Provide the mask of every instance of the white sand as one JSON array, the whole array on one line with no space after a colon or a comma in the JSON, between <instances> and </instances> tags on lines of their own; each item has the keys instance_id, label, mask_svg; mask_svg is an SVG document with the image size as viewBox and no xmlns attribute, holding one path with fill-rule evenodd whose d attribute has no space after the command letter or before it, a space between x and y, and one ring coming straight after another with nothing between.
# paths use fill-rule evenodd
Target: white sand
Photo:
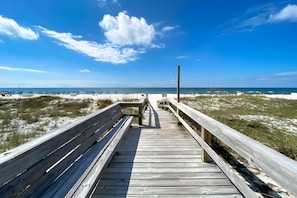
<instances>
[{"instance_id":1,"label":"white sand","mask_svg":"<svg viewBox=\"0 0 297 198\"><path fill-rule=\"evenodd\" d=\"M146 96L142 94L79 94L75 95L71 94L59 94L51 96L58 96L62 98L69 99L78 99L76 100L92 99L95 101L100 100L104 100L108 99L114 101L112 102L127 100L136 99L140 99ZM43 117L41 125L44 122L48 122L47 130L53 130L54 128L58 128L73 121L79 118L69 118L66 117L53 121ZM157 108L157 101L166 98L177 98L177 94L167 94L165 98L163 94L148 94L148 98L151 104L155 108ZM290 120L293 122L293 125L287 125L287 123L282 123L278 120L270 120L274 118L263 117L264 121L268 123L276 123L282 125L281 127L285 126L290 128L285 128L291 132L296 132L297 128L297 119ZM279 98L291 100L297 100L297 93L293 93L289 95L276 94L270 95L263 95L269 98ZM0 102L2 98L8 99L18 99L23 98L36 97L41 96L41 94L27 95L20 95L16 94L2 97L0 95ZM29 125L19 123L19 125L23 125L18 132L23 133L27 133L31 130L40 126L36 123ZM258 172L258 175L264 182L272 184L276 186L272 181L260 172L257 170L253 172ZM288 197L284 189L278 187L277 192L285 192L280 194L285 197ZM181 94L180 97L194 97L200 94ZM260 119L260 116L253 117L249 115L245 115L247 116L242 116L246 119ZM3 136L0 142L4 140L7 136ZM253 167L248 167L251 169ZM21 122L20 120L17 121Z\"/></svg>"},{"instance_id":2,"label":"white sand","mask_svg":"<svg viewBox=\"0 0 297 198\"><path fill-rule=\"evenodd\" d=\"M269 98L278 98L292 100L297 100L297 93L291 93L290 95L280 94L273 94L269 95L271 94L263 95Z\"/></svg>"},{"instance_id":3,"label":"white sand","mask_svg":"<svg viewBox=\"0 0 297 198\"><path fill-rule=\"evenodd\" d=\"M50 95L53 96L58 96L62 98L69 99L79 100L90 99L94 100L93 104L87 109L87 112L90 113L94 112L97 108L96 101L101 100L111 100L115 102L119 101L140 99L147 96L144 94L138 93L140 94L74 94L64 94ZM79 118L74 118L62 117L64 118L54 120L44 119L41 120L41 123L34 123L30 125L25 125L27 124L21 123L17 124L17 126L21 126L19 132L27 133L31 130L38 127L40 125L47 122L48 123L46 131L53 130L54 128L58 128ZM297 133L297 119L292 119L288 121L286 120L276 120L272 118L266 116L263 122L272 124L273 123L277 128L281 128L293 133ZM157 108L157 101L166 98L177 98L177 94L166 94L166 97L162 94L148 94L148 98L151 104L155 108ZM6 99L19 99L42 96L45 94L23 95L13 94L15 95L0 96L0 101L5 98ZM289 95L273 94L275 95L263 95L269 98L280 98L292 100L297 100L297 93L293 93ZM261 120L261 116L257 115L256 116L246 115L244 118L248 120ZM181 94L180 97L194 97L200 94ZM212 105L216 104L215 100Z\"/></svg>"},{"instance_id":4,"label":"white sand","mask_svg":"<svg viewBox=\"0 0 297 198\"><path fill-rule=\"evenodd\" d=\"M142 98L144 94L140 93L138 94L55 94L57 95L53 94L50 96L58 96L63 98L76 99L87 99L102 100L109 99L113 101L117 101L133 99L140 99ZM279 98L291 100L297 100L297 93L292 93L290 94L265 94L261 95L270 98ZM47 94L40 94L26 95L12 94L14 95L0 96L0 98L13 99L25 98L36 97L42 96ZM148 97L150 101L155 101L163 99L162 94L148 94ZM208 94L181 94L180 97L193 97L201 95L210 95ZM167 98L177 98L177 94L166 94Z\"/></svg>"}]
</instances>

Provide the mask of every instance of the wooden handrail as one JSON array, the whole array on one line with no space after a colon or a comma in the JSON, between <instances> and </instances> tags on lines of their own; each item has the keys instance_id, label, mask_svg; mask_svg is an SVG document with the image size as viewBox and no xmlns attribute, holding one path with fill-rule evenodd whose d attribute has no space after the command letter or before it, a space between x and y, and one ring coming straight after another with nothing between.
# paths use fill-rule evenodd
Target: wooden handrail
<instances>
[{"instance_id":1,"label":"wooden handrail","mask_svg":"<svg viewBox=\"0 0 297 198\"><path fill-rule=\"evenodd\" d=\"M134 107L138 107L138 114L134 115L132 115L138 117L139 123L139 125L142 125L142 117L144 110L145 112L146 107L148 104L148 100L147 98L143 98L141 99L137 102L119 102L120 108L123 109L121 108Z\"/></svg>"},{"instance_id":2,"label":"wooden handrail","mask_svg":"<svg viewBox=\"0 0 297 198\"><path fill-rule=\"evenodd\" d=\"M74 166L80 163L85 164L80 169L80 171L88 170L92 168L88 163L93 163L92 159L96 160L100 158L96 167L97 174L98 172L98 167L102 167L108 162L107 157L100 152L107 152L109 157L116 147L132 122L133 116L126 116L122 114L121 107L138 107L139 111L138 115L140 124L142 121L142 114L148 102L146 97L138 102L123 102L115 103L93 113L72 123L62 127L54 131L22 145L0 154L0 194L5 197L11 197L21 193L25 197L31 194L37 196L53 184L60 175L66 173L65 170L70 170L69 166ZM76 171L76 175L73 174L76 180L81 172ZM93 157L87 157L88 160L78 160L89 155ZM88 183L88 188L84 187L82 191L84 192L91 187ZM83 177L91 181L96 178L91 178ZM66 191L69 188L62 188ZM91 177L97 177L91 174ZM119 137L117 134L121 134Z\"/></svg>"},{"instance_id":3,"label":"wooden handrail","mask_svg":"<svg viewBox=\"0 0 297 198\"><path fill-rule=\"evenodd\" d=\"M245 135L231 128L196 110L182 103L178 103L175 99L171 99L166 100L179 111L186 115L190 118L196 123L208 131L209 133L217 138L250 163L254 165L259 168L267 175L288 191L293 195L297 197L297 162L282 154ZM205 146L201 145L203 149L208 150ZM172 107L171 109L175 111Z\"/></svg>"}]
</instances>

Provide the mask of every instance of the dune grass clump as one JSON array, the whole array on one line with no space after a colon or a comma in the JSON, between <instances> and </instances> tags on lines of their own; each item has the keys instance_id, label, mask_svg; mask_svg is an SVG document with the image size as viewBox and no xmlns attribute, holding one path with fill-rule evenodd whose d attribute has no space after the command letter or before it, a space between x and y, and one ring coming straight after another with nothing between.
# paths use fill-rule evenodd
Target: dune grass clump
<instances>
[{"instance_id":1,"label":"dune grass clump","mask_svg":"<svg viewBox=\"0 0 297 198\"><path fill-rule=\"evenodd\" d=\"M66 99L56 96L42 96L38 97L13 99L0 99L0 122L1 126L0 131L0 152L4 151L24 143L43 134L49 130L59 126L58 120L63 117L73 119L78 117L87 115L91 111L89 108L94 101L90 99L78 100L70 99ZM50 126L49 127L50 122L56 122ZM46 118L49 120L44 120Z\"/></svg>"},{"instance_id":2,"label":"dune grass clump","mask_svg":"<svg viewBox=\"0 0 297 198\"><path fill-rule=\"evenodd\" d=\"M97 108L100 109L104 108L112 104L113 103L112 100L108 99L104 99L106 100L98 100L97 103Z\"/></svg>"},{"instance_id":3,"label":"dune grass clump","mask_svg":"<svg viewBox=\"0 0 297 198\"><path fill-rule=\"evenodd\" d=\"M47 132L61 126L64 122L63 120L66 120L65 125L68 120L72 120L108 106L114 102L110 99L94 101L93 99L68 99L57 96L42 96L29 98L9 99L1 98L0 103L0 152L4 151L22 144Z\"/></svg>"},{"instance_id":4,"label":"dune grass clump","mask_svg":"<svg viewBox=\"0 0 297 198\"><path fill-rule=\"evenodd\" d=\"M235 95L212 95L210 96L201 96L189 98L181 98L182 102L203 113L250 137L284 154L293 159L297 160L297 134L287 130L288 125L295 127L297 127L297 124L291 120L297 118L297 100L292 100L268 98L260 95L243 95L239 96Z\"/></svg>"}]
</instances>

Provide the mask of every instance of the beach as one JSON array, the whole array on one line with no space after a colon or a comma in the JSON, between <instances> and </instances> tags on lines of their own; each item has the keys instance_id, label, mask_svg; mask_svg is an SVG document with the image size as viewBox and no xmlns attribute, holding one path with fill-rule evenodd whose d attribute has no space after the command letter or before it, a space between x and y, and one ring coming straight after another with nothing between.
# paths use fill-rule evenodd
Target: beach
<instances>
[{"instance_id":1,"label":"beach","mask_svg":"<svg viewBox=\"0 0 297 198\"><path fill-rule=\"evenodd\" d=\"M151 105L155 108L157 108L157 101L166 98L177 98L177 94L155 94L133 93L131 94L15 94L3 96L0 96L0 102L18 100L22 101L23 99L36 98L43 96L47 96L61 98L61 102L68 100L76 101L80 103L86 101L90 104L82 110L86 113L78 116L67 116L67 113L60 117L51 118L40 114L40 118L36 118L36 122L33 121L29 123L21 119L16 118L12 116L10 120L6 121L16 129L17 134L27 134L37 130L42 130L41 134L47 133L72 122L86 115L94 112L98 110L98 101L105 100L109 100L113 103L119 101L136 101L144 97L148 97ZM279 119L272 116L252 115L246 114L248 115L241 115L239 118L249 120L259 120L265 124L272 125L280 129L284 129L289 132L293 133L297 133L297 119ZM220 103L215 98L223 96L225 96L221 94L180 94L180 98L192 98L200 96L210 96L214 98L211 103L206 104L204 108L220 108ZM291 94L261 94L268 100L271 98L277 98L291 100L297 100L297 96L296 92ZM2 143L10 134L10 130L6 130L4 127L0 137ZM5 112L2 109L2 115L13 113L16 116L17 109L10 109ZM194 108L199 109L198 103L194 101L191 106ZM230 94L235 98L239 95L236 94ZM50 103L47 108L51 108ZM259 97L259 94L254 95ZM20 104L20 108L22 108L21 103ZM2 120L2 125L4 126L3 122Z\"/></svg>"},{"instance_id":2,"label":"beach","mask_svg":"<svg viewBox=\"0 0 297 198\"><path fill-rule=\"evenodd\" d=\"M138 100L144 97L148 97L150 104L157 108L157 101L166 98L172 98L177 99L177 94L156 94L134 93L130 94L15 94L3 96L0 96L0 101L3 100L25 99L30 98L36 98L42 96L46 96L59 97L65 99L69 99L79 101L81 101L89 99L93 101L106 100L111 100L112 102L123 101L127 101ZM267 98L275 98L291 100L297 100L297 93L293 93L289 94L260 94ZM180 98L186 98L184 97L191 98L201 96L211 96L215 98L217 96L224 96L224 94L180 94ZM69 118L65 117L60 120L58 125L59 127L72 121L77 118ZM97 110L94 106L96 104L92 104L87 110L88 113L91 113ZM219 106L219 103L214 101L214 104L209 104L209 106ZM227 94L236 97L236 95L243 95L241 94ZM30 128L25 127L21 129L26 131ZM257 119L257 118L261 119L261 115L257 117L253 117L253 119ZM251 117L247 117L247 119L251 119ZM259 94L254 95L259 97ZM297 130L294 128L295 132ZM49 128L52 129L52 127ZM272 121L275 122L277 121Z\"/></svg>"},{"instance_id":3,"label":"beach","mask_svg":"<svg viewBox=\"0 0 297 198\"><path fill-rule=\"evenodd\" d=\"M115 102L116 101L120 101L132 99L140 99L145 96L147 95L152 104L153 103L163 98L163 93L156 93L150 94L142 93L138 93L116 94L98 94L73 93L69 94L14 94L2 96L0 96L0 99L13 99L28 98L32 97L49 96L58 96L63 98L74 99L87 99L102 100L109 99ZM248 94L257 96L261 95L270 98L276 98L292 100L297 100L297 93L292 93L288 94ZM180 94L180 97L190 97L201 96L210 95L214 96L219 95L237 95L246 94L244 93L239 93L241 92L234 94L208 94L202 93L204 94L194 93ZM177 98L177 94L173 93L166 94L167 99L168 98Z\"/></svg>"},{"instance_id":4,"label":"beach","mask_svg":"<svg viewBox=\"0 0 297 198\"><path fill-rule=\"evenodd\" d=\"M177 94L154 94L134 93L132 94L15 94L3 96L0 96L0 104L3 104L9 101L20 101L32 98L38 98L44 96L53 97L56 101L57 97L61 103L67 103L67 101L76 101L80 103L88 102L89 104L83 109L86 115L98 111L98 101L110 100L111 102L126 101L136 101L144 97L148 97L150 103L154 108L158 108L156 103L160 100L167 98L177 99ZM2 128L2 132L0 134L0 145L3 146L0 152L6 151L5 145L8 138L14 134L18 134L26 138L26 141L29 141L44 134L49 133L63 126L71 123L85 116L81 115L76 117L68 116L66 114L60 117L52 117L40 115L40 117L37 122L27 123L26 121L14 117L9 121L15 131L9 130ZM182 101L185 98L189 98L194 100L190 103L190 107L197 109L201 108L201 105L198 100L202 97L210 98L211 100L207 102L203 108L213 110L220 109L224 105L241 105L239 100L235 100L245 94L243 94L181 94L180 97ZM297 119L294 118L290 119L280 119L274 116L260 115L252 115L247 113L246 115L238 115L238 118L246 120L249 122L254 121L258 121L269 127L273 126L280 130L284 130L295 135L297 132ZM296 92L291 94L254 94L256 95L249 94L245 96L264 97L265 100L276 99L297 100L297 96ZM263 180L273 183L270 179L253 167L249 167L249 169L256 173ZM230 95L234 100L230 100L228 104L220 103L220 98L223 98ZM56 103L48 103L46 112L54 108L52 104ZM16 115L17 109L9 109L10 112ZM35 136L27 136L31 133L36 133ZM280 188L276 191L281 192L284 190ZM0 118L0 122L4 127L4 123ZM0 106L0 114L1 112L1 105Z\"/></svg>"}]
</instances>

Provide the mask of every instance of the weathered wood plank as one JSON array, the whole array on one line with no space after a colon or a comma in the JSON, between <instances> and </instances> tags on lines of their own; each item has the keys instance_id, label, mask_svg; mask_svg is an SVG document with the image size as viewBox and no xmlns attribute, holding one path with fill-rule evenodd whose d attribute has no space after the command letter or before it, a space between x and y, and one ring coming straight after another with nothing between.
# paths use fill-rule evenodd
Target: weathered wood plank
<instances>
[{"instance_id":1,"label":"weathered wood plank","mask_svg":"<svg viewBox=\"0 0 297 198\"><path fill-rule=\"evenodd\" d=\"M167 155L172 153L173 151L174 150L170 150L160 151L162 150L154 151L149 151L147 150L143 151L137 150L137 151L130 149L118 149L117 151L117 155ZM196 155L201 156L201 149L189 149L187 150L175 150L174 153L178 155ZM202 157L198 157L199 159Z\"/></svg>"},{"instance_id":2,"label":"weathered wood plank","mask_svg":"<svg viewBox=\"0 0 297 198\"><path fill-rule=\"evenodd\" d=\"M209 132L202 126L201 129L201 137L204 141L207 144L211 146L211 133ZM205 162L211 162L211 158L205 150L203 150L202 153L202 160Z\"/></svg>"},{"instance_id":3,"label":"weathered wood plank","mask_svg":"<svg viewBox=\"0 0 297 198\"><path fill-rule=\"evenodd\" d=\"M201 162L201 159L191 159L187 158L177 159L169 159L171 158L163 159L159 158L149 159L142 158L138 159L130 158L122 158L120 159L116 158L112 161L116 163L123 162L138 162L136 163L143 162L141 163L146 162L152 163L150 162L159 163L167 163L176 162L193 163L197 163Z\"/></svg>"},{"instance_id":4,"label":"weathered wood plank","mask_svg":"<svg viewBox=\"0 0 297 198\"><path fill-rule=\"evenodd\" d=\"M184 155L185 154L181 155L174 154L174 152L171 153L166 155L160 155L162 154L156 155L141 155L139 154L135 156L133 155L118 155L114 156L114 159L119 159L134 158L135 160L140 159L193 159L197 158L202 155L192 155L188 154Z\"/></svg>"},{"instance_id":5,"label":"weathered wood plank","mask_svg":"<svg viewBox=\"0 0 297 198\"><path fill-rule=\"evenodd\" d=\"M51 189L56 192L66 192L72 187L71 192L79 192L78 195L86 195L92 191L92 187L97 183L98 177L101 173L100 171L109 161L121 139L128 129L132 121L132 117L118 123L118 125L114 126L117 121L122 117L120 103L116 103L94 113L44 136L4 153L0 154L0 192L1 196L8 197L18 196L25 197L29 196L38 197L46 188ZM142 116L142 111L146 104L146 98L138 104L128 104L139 107L139 116L141 122ZM73 185L73 182L82 182L82 185ZM109 133L105 134L109 129L113 129ZM119 125L123 126L118 130ZM114 138L113 133L116 133Z\"/></svg>"},{"instance_id":6,"label":"weathered wood plank","mask_svg":"<svg viewBox=\"0 0 297 198\"><path fill-rule=\"evenodd\" d=\"M107 174L108 173L149 173L153 174L168 173L188 173L207 172L221 172L221 171L218 167L214 166L212 167L196 167L192 168L184 167L186 168L181 167L177 168L176 167L172 168L168 167L165 168L161 167L150 167L146 168L138 167L133 167L131 170L131 167L125 168L126 167L116 168L108 168L105 170Z\"/></svg>"},{"instance_id":7,"label":"weathered wood plank","mask_svg":"<svg viewBox=\"0 0 297 198\"><path fill-rule=\"evenodd\" d=\"M58 139L54 137L49 145L49 141L44 143L48 147L38 147L45 157L40 154L35 157L32 155L36 152L33 149L32 152L25 157L27 160L32 158L36 161L38 157L42 157L38 163L31 165L32 162L22 164L22 169L19 163L23 161L23 157L18 160L14 159L13 158L11 163L15 163L16 167L12 168L11 170L7 171L10 176L14 174L18 175L14 179L4 186L0 188L0 193L4 193L8 196L12 196L26 188L29 184L31 186L22 194L29 194L35 190L36 192L46 188L57 176L61 173L78 157L87 150L89 146L93 144L100 135L107 129L111 127L116 120L120 118L120 112L118 108L111 110L117 114L111 115L105 112L103 113L104 117L98 117L102 119L91 124L87 121L90 126L84 132L83 129L79 130L76 126L70 129L72 136L67 139L68 134L65 134L65 137ZM48 169L54 165L57 161L62 161L53 168L48 171ZM40 180L45 181L41 184L33 184ZM101 120L105 122L105 125L100 124L100 126L97 125L97 123L101 123ZM96 134L94 133L99 127L100 129ZM15 174L18 172L24 172L21 174ZM2 169L2 171L8 168L7 167ZM80 148L76 146L80 144ZM65 158L60 157L65 155ZM19 170L15 169L19 167ZM86 142L83 144L81 143Z\"/></svg>"},{"instance_id":8,"label":"weathered wood plank","mask_svg":"<svg viewBox=\"0 0 297 198\"><path fill-rule=\"evenodd\" d=\"M227 176L236 186L240 191L242 193L246 196L249 197L257 197L257 194L249 188L246 184L233 168L227 163L207 144L204 141L179 115L176 114L177 117L189 132L199 143L208 154L218 165ZM172 108L170 106L169 109L173 112L174 112Z\"/></svg>"},{"instance_id":9,"label":"weathered wood plank","mask_svg":"<svg viewBox=\"0 0 297 198\"><path fill-rule=\"evenodd\" d=\"M128 130L128 129L132 122L133 118L134 117L129 117L122 127L118 132L113 140L109 145L102 155L94 164L94 165L90 166L86 172L82 175L80 180L78 180L71 190L67 193L66 197L89 197L92 192L92 191L100 177L102 173L103 168L108 164L116 150L116 149Z\"/></svg>"},{"instance_id":10,"label":"weathered wood plank","mask_svg":"<svg viewBox=\"0 0 297 198\"><path fill-rule=\"evenodd\" d=\"M169 137L171 137L173 139L188 138L188 136L187 135L177 134L150 134L144 135L142 134L140 135L142 140L142 138L145 140L161 139L165 138L163 139L165 139Z\"/></svg>"},{"instance_id":11,"label":"weathered wood plank","mask_svg":"<svg viewBox=\"0 0 297 198\"><path fill-rule=\"evenodd\" d=\"M151 194L149 195L141 195L141 198L191 198L195 197L204 198L231 198L229 197L236 198L242 198L242 196L237 194L218 195L183 195L155 195ZM131 194L125 195L112 195L104 194L100 194L97 196L95 195L94 197L99 197L101 198L103 196L106 198L110 197L115 198L135 198L135 197L139 198L139 195L129 195Z\"/></svg>"},{"instance_id":12,"label":"weathered wood plank","mask_svg":"<svg viewBox=\"0 0 297 198\"><path fill-rule=\"evenodd\" d=\"M297 189L295 185L291 185L297 183L297 162L276 151L229 127L189 107L184 104L175 102L177 101L171 99L170 102L176 106L188 116L206 129L213 135L236 152L255 166L258 167L266 174L287 190L295 196L297 196Z\"/></svg>"},{"instance_id":13,"label":"weathered wood plank","mask_svg":"<svg viewBox=\"0 0 297 198\"><path fill-rule=\"evenodd\" d=\"M205 167L203 166L208 167L208 164L202 163L189 163L179 162L161 163L145 163L137 162L139 163L129 162L125 163L112 163L107 167L110 168L127 168L131 167L148 168L177 168L181 167L188 168L192 168Z\"/></svg>"},{"instance_id":14,"label":"weathered wood plank","mask_svg":"<svg viewBox=\"0 0 297 198\"><path fill-rule=\"evenodd\" d=\"M96 189L96 190L94 194L94 197L101 195L107 194L108 195L117 195L115 194L124 195L149 195L207 195L222 195L226 194L233 197L233 194L235 194L239 197L237 189L232 186L208 186L207 188L202 186L186 187L173 186L171 187L132 187L126 188L128 187L108 186L101 186Z\"/></svg>"},{"instance_id":15,"label":"weathered wood plank","mask_svg":"<svg viewBox=\"0 0 297 198\"><path fill-rule=\"evenodd\" d=\"M198 196L223 197L242 197L238 191L215 164L205 163L201 162L201 147L197 143L183 127L177 125L177 120L169 112L151 110L150 112L156 114L150 116L150 119L143 119L144 127L139 128L135 127L131 128L119 147L116 154L108 167L106 167L99 183L93 196L115 197L119 196L130 197L139 197L145 195L152 197L156 196L161 197L188 197ZM151 123L156 123L156 128L152 127ZM150 120L155 118L159 121Z\"/></svg>"},{"instance_id":16,"label":"weathered wood plank","mask_svg":"<svg viewBox=\"0 0 297 198\"><path fill-rule=\"evenodd\" d=\"M191 152L197 148L198 147L182 147L182 145L180 149L176 148L179 146L174 146L170 147L159 147L161 148L155 147L137 147L137 152L156 152L160 151L167 152L167 154L171 154L173 155L175 151L185 151L183 152L189 151L189 153L184 155L190 155ZM130 147L125 147L118 150L120 151L118 152L123 151L130 151L134 148ZM200 147L199 150L201 150Z\"/></svg>"},{"instance_id":17,"label":"weathered wood plank","mask_svg":"<svg viewBox=\"0 0 297 198\"><path fill-rule=\"evenodd\" d=\"M33 165L45 156L49 155L53 150L53 148L56 149L60 147L62 141L62 145L64 142L69 140L77 135L77 131L83 130L87 130L92 127L94 123L108 115L112 112L118 109L119 111L119 105L112 105L108 111L104 111L102 110L90 115L85 117L74 123L68 125L57 130L47 134L37 139L8 151L0 154L0 176L1 174L0 183L1 183L10 179L10 176L15 174L11 171L16 171L18 175L18 173L23 166L29 167Z\"/></svg>"},{"instance_id":18,"label":"weathered wood plank","mask_svg":"<svg viewBox=\"0 0 297 198\"><path fill-rule=\"evenodd\" d=\"M187 186L191 187L196 186L194 187L204 186L202 187L215 186L219 187L224 186L231 185L230 181L225 179L226 178L217 178L211 179L207 178L201 179L195 179L192 178L188 179L145 179L147 180L139 179L129 179L125 180L121 179L104 179L100 180L99 185L102 186L110 186L114 187L117 186L121 187L121 186L138 187L144 186L147 187L170 187L174 186L183 187Z\"/></svg>"},{"instance_id":19,"label":"weathered wood plank","mask_svg":"<svg viewBox=\"0 0 297 198\"><path fill-rule=\"evenodd\" d=\"M147 141L143 140L138 142L134 142L132 141L123 143L121 146L125 146L138 145L138 144L142 146L167 146L165 145L171 146L169 145L178 146L185 146L194 145L192 146L201 147L196 143L198 142L190 141L191 140L187 141L189 142L185 141L172 140L170 141L166 140L162 141L155 140Z\"/></svg>"},{"instance_id":20,"label":"weathered wood plank","mask_svg":"<svg viewBox=\"0 0 297 198\"><path fill-rule=\"evenodd\" d=\"M45 188L47 189L43 194L43 196L55 197L64 197L68 191L72 188L79 179L85 172L88 168L93 166L94 162L95 161L102 156L105 150L108 146L118 131L127 120L128 119L122 119L113 129L113 130L106 135L102 140L98 142L85 154L76 162L64 173L60 177L55 183L48 188L49 187ZM40 183L46 185L47 181L44 181ZM35 191L33 195L31 196L35 196L35 194L39 191ZM45 187L39 187L41 189ZM45 177L44 179L49 179Z\"/></svg>"},{"instance_id":21,"label":"weathered wood plank","mask_svg":"<svg viewBox=\"0 0 297 198\"><path fill-rule=\"evenodd\" d=\"M210 178L208 179L215 178L223 178L227 179L225 175L220 171L216 172L207 172L187 173L177 173L179 172L169 174L167 173L157 173L153 174L149 173L111 173L105 172L102 176L101 178L104 179L132 179L130 180L137 179L144 179L142 180L149 179L196 179L201 179Z\"/></svg>"}]
</instances>

